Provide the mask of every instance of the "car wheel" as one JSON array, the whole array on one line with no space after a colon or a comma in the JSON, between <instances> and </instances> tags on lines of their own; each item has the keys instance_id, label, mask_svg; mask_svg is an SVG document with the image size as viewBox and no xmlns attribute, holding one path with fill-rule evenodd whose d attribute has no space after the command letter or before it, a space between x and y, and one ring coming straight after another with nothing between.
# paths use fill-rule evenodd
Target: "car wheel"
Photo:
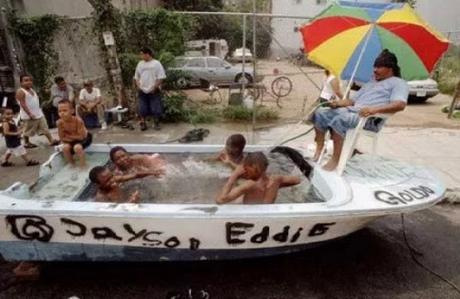
<instances>
[{"instance_id":1,"label":"car wheel","mask_svg":"<svg viewBox=\"0 0 460 299\"><path fill-rule=\"evenodd\" d=\"M419 97L411 95L410 95L408 99L408 102L411 103L416 103L421 104L419 103L424 103L430 98L428 97Z\"/></svg>"},{"instance_id":2,"label":"car wheel","mask_svg":"<svg viewBox=\"0 0 460 299\"><path fill-rule=\"evenodd\" d=\"M178 78L175 82L175 84L176 88L181 89L187 88L189 86L189 82L186 78L182 77Z\"/></svg>"},{"instance_id":3,"label":"car wheel","mask_svg":"<svg viewBox=\"0 0 460 299\"><path fill-rule=\"evenodd\" d=\"M242 84L243 83L252 83L253 81L253 80L252 76L246 73L244 77L244 79L242 75L243 74L238 74L235 78L235 82Z\"/></svg>"}]
</instances>

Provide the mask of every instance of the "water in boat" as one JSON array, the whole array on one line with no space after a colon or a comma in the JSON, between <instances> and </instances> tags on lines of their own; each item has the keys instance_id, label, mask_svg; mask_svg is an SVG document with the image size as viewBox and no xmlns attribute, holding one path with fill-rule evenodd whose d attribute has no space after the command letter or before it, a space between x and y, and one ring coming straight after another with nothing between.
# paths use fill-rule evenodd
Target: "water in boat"
<instances>
[{"instance_id":1,"label":"water in boat","mask_svg":"<svg viewBox=\"0 0 460 299\"><path fill-rule=\"evenodd\" d=\"M210 154L190 153L161 154L166 163L166 175L161 178L148 177L131 181L122 185L124 190L128 195L136 190L140 190L141 203L185 203L212 204L231 173L231 169L219 162L209 162L205 160L213 155ZM37 183L28 190L23 190L20 197L26 199L78 201L93 201L96 193L96 186L88 182L88 170L97 165L107 165L113 169L112 163L108 159L108 155L104 153L88 153L87 157L88 167L86 171L82 171L77 168L73 168L68 165L64 166L51 176L39 179ZM302 177L302 183L296 186L280 189L276 203L292 203L319 202L323 200L313 192L310 182L289 158L279 153L272 153L268 155L270 165L267 172L276 175L294 175Z\"/></svg>"}]
</instances>

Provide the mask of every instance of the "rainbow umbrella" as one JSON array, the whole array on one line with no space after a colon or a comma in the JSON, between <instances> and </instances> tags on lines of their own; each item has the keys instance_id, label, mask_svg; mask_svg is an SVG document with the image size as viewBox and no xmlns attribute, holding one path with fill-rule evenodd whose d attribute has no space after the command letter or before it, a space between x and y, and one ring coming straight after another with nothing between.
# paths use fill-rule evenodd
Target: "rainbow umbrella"
<instances>
[{"instance_id":1,"label":"rainbow umbrella","mask_svg":"<svg viewBox=\"0 0 460 299\"><path fill-rule=\"evenodd\" d=\"M340 1L339 4L331 5L310 23L300 29L304 43L304 47L309 59L325 68L345 80L352 80L367 82L372 78L374 60L383 49L388 49L397 56L403 78L407 80L427 79L443 53L448 49L449 41L423 21L408 4L392 3L361 3L345 1Z\"/></svg>"}]
</instances>

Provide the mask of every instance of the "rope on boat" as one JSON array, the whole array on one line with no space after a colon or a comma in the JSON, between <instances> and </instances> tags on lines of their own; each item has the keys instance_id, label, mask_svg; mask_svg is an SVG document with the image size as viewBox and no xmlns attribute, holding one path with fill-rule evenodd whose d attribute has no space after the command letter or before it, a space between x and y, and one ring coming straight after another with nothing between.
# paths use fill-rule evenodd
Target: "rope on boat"
<instances>
[{"instance_id":1,"label":"rope on boat","mask_svg":"<svg viewBox=\"0 0 460 299\"><path fill-rule=\"evenodd\" d=\"M404 240L413 261L422 268L431 274L437 277L449 285L457 292L460 294L460 289L456 284L449 280L445 278L440 274L439 274L433 270L432 270L423 264L418 260L416 256L422 256L423 254L415 249L409 244L406 233L405 222L404 214L401 214L401 221Z\"/></svg>"}]
</instances>

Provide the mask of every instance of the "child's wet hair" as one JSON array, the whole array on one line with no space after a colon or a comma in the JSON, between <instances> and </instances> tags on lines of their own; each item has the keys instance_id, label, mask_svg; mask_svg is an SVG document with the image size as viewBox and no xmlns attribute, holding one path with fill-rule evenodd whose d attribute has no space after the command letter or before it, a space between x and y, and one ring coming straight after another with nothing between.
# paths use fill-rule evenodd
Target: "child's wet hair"
<instances>
[{"instance_id":1,"label":"child's wet hair","mask_svg":"<svg viewBox=\"0 0 460 299\"><path fill-rule=\"evenodd\" d=\"M116 146L114 147L110 150L110 151L109 155L112 162L114 161L114 157L115 155L118 151L122 151L126 153L127 153L127 151L124 147L120 146Z\"/></svg>"},{"instance_id":2,"label":"child's wet hair","mask_svg":"<svg viewBox=\"0 0 460 299\"><path fill-rule=\"evenodd\" d=\"M233 148L237 148L241 150L241 152L242 152L246 144L246 142L245 137L241 134L234 134L230 136L229 136L226 141L226 145L227 145Z\"/></svg>"},{"instance_id":3,"label":"child's wet hair","mask_svg":"<svg viewBox=\"0 0 460 299\"><path fill-rule=\"evenodd\" d=\"M90 170L89 174L89 178L92 183L94 183L98 184L99 183L98 178L99 175L106 170L106 167L102 166L96 166Z\"/></svg>"},{"instance_id":4,"label":"child's wet hair","mask_svg":"<svg viewBox=\"0 0 460 299\"><path fill-rule=\"evenodd\" d=\"M74 108L72 106L72 104L69 100L65 99L66 100L62 100L58 102L58 105L69 105L70 108Z\"/></svg>"},{"instance_id":5,"label":"child's wet hair","mask_svg":"<svg viewBox=\"0 0 460 299\"><path fill-rule=\"evenodd\" d=\"M252 153L248 153L244 159L243 162L244 165L254 165L258 167L261 171L265 171L267 168L269 164L268 160L263 152L254 152Z\"/></svg>"}]
</instances>

